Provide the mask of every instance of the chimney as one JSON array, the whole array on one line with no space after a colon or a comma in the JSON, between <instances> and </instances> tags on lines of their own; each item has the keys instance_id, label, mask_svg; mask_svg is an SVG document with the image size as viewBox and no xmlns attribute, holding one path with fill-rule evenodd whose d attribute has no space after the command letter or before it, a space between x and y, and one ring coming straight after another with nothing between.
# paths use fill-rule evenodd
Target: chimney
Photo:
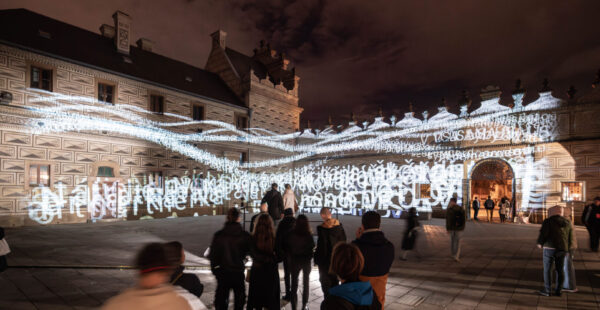
<instances>
[{"instance_id":1,"label":"chimney","mask_svg":"<svg viewBox=\"0 0 600 310\"><path fill-rule=\"evenodd\" d=\"M152 51L153 43L151 40L145 38L141 38L137 40L136 43L138 47L139 48L145 51L151 52Z\"/></svg>"},{"instance_id":2,"label":"chimney","mask_svg":"<svg viewBox=\"0 0 600 310\"><path fill-rule=\"evenodd\" d=\"M218 46L225 50L226 47L226 40L227 34L226 32L221 30L217 30L217 31L211 34L213 47L216 46Z\"/></svg>"},{"instance_id":3,"label":"chimney","mask_svg":"<svg viewBox=\"0 0 600 310\"><path fill-rule=\"evenodd\" d=\"M103 24L100 28L101 35L108 38L113 39L115 35L115 29L114 27L107 24Z\"/></svg>"},{"instance_id":4,"label":"chimney","mask_svg":"<svg viewBox=\"0 0 600 310\"><path fill-rule=\"evenodd\" d=\"M113 15L115 32L115 42L118 52L129 55L130 50L130 46L131 24L131 19L129 15L120 11L116 11Z\"/></svg>"}]
</instances>

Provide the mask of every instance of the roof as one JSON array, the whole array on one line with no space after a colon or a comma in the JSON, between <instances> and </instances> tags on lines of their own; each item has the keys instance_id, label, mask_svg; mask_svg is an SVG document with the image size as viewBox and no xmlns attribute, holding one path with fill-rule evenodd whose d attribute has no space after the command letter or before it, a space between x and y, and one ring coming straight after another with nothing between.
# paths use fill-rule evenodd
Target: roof
<instances>
[{"instance_id":1,"label":"roof","mask_svg":"<svg viewBox=\"0 0 600 310\"><path fill-rule=\"evenodd\" d=\"M0 42L8 45L31 50L35 52L103 70L148 82L194 95L243 107L246 106L217 74L193 66L152 52L146 51L132 45L128 57L132 63L126 62L123 55L117 51L113 39L36 13L25 9L11 9L9 10L0 10ZM40 35L40 31L49 34L50 38Z\"/></svg>"},{"instance_id":2,"label":"roof","mask_svg":"<svg viewBox=\"0 0 600 310\"><path fill-rule=\"evenodd\" d=\"M226 47L225 51L227 56L231 62L238 74L245 75L249 72L251 67L253 69L255 74L260 77L264 79L267 75L267 69L265 65L253 58L230 48Z\"/></svg>"}]
</instances>

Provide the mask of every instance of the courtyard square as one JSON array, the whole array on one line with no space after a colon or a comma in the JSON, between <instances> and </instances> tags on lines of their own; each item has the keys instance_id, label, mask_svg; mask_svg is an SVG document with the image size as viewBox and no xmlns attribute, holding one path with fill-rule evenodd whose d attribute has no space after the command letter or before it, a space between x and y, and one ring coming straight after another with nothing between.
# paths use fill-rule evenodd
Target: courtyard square
<instances>
[{"instance_id":1,"label":"courtyard square","mask_svg":"<svg viewBox=\"0 0 600 310\"><path fill-rule=\"evenodd\" d=\"M22 227L6 229L6 235L13 251L8 257L9 269L0 275L0 309L93 309L122 290L134 284L135 272L124 268L131 265L135 252L145 243L178 240L182 242L186 251L186 266L199 276L205 287L201 300L211 308L216 282L208 268L208 260L203 257L214 232L221 228L225 219L220 216L200 217L105 223ZM526 225L473 222L468 222L464 236L460 264L450 258L449 238L440 218L422 222L423 230L416 244L422 255L421 260L409 255L408 261L395 260L390 275L386 296L386 309L598 309L600 293L600 263L597 253L587 252L587 233L580 226L576 230L579 246L575 254L575 265L579 292L564 294L560 297L540 297L534 293L542 287L541 251L534 246L540 225L530 224ZM382 230L394 244L398 257L405 222L397 219L382 219ZM317 269L313 269L311 276L309 309L318 309L322 298ZM354 234L360 223L360 217L340 216L350 242L354 238ZM317 215L310 215L314 231L319 223Z\"/></svg>"}]
</instances>

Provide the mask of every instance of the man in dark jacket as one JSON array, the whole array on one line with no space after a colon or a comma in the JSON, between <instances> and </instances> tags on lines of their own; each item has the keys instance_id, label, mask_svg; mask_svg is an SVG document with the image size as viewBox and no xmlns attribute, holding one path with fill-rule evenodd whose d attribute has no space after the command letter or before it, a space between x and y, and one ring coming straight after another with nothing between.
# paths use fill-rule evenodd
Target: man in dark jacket
<instances>
[{"instance_id":1,"label":"man in dark jacket","mask_svg":"<svg viewBox=\"0 0 600 310\"><path fill-rule=\"evenodd\" d=\"M181 243L177 241L165 243L164 245L166 249L170 260L173 264L174 270L170 278L170 283L173 285L180 286L199 298L201 297L204 287L197 275L190 273L184 273L185 252Z\"/></svg>"},{"instance_id":2,"label":"man in dark jacket","mask_svg":"<svg viewBox=\"0 0 600 310\"><path fill-rule=\"evenodd\" d=\"M472 203L473 212L474 212L473 216L473 220L478 221L478 214L480 207L480 202L477 197L476 195Z\"/></svg>"},{"instance_id":3,"label":"man in dark jacket","mask_svg":"<svg viewBox=\"0 0 600 310\"><path fill-rule=\"evenodd\" d=\"M211 269L217 280L217 285L214 304L216 310L224 310L228 308L227 302L230 289L234 290L235 305L234 309L239 310L243 309L245 301L245 291L244 276L245 266L244 261L250 250L251 242L250 234L244 230L240 224L240 214L238 208L229 208L227 216L227 221L223 229L215 233L211 244L209 257L211 265Z\"/></svg>"},{"instance_id":4,"label":"man in dark jacket","mask_svg":"<svg viewBox=\"0 0 600 310\"><path fill-rule=\"evenodd\" d=\"M277 226L275 242L275 247L278 257L283 260L285 293L283 299L287 301L291 301L291 273L289 263L287 259L282 259L286 257L284 241L285 241L287 236L294 227L295 221L293 214L293 209L285 209L284 213L284 217Z\"/></svg>"},{"instance_id":5,"label":"man in dark jacket","mask_svg":"<svg viewBox=\"0 0 600 310\"><path fill-rule=\"evenodd\" d=\"M266 214L268 209L268 207L267 203L262 203L260 207L260 212L254 215L251 219L249 232L252 233L254 229L254 226L255 222L261 214Z\"/></svg>"},{"instance_id":6,"label":"man in dark jacket","mask_svg":"<svg viewBox=\"0 0 600 310\"><path fill-rule=\"evenodd\" d=\"M346 235L342 224L336 219L332 219L331 209L324 207L319 211L324 223L317 227L317 233L318 237L316 249L314 255L314 263L318 266L319 272L319 278L324 296L327 296L329 289L339 284L337 276L329 273L332 252L335 245L340 242L346 242Z\"/></svg>"},{"instance_id":7,"label":"man in dark jacket","mask_svg":"<svg viewBox=\"0 0 600 310\"><path fill-rule=\"evenodd\" d=\"M495 205L494 201L491 198L491 196L488 196L487 200L484 203L484 207L486 210L487 219L490 224L493 220L493 212Z\"/></svg>"},{"instance_id":8,"label":"man in dark jacket","mask_svg":"<svg viewBox=\"0 0 600 310\"><path fill-rule=\"evenodd\" d=\"M386 239L380 228L381 217L376 211L368 211L362 215L362 224L356 233L357 238L353 242L360 250L364 258L364 268L360 276L360 281L369 281L378 298L381 305L385 305L385 295L388 275L394 258L394 247L392 243Z\"/></svg>"},{"instance_id":9,"label":"man in dark jacket","mask_svg":"<svg viewBox=\"0 0 600 310\"><path fill-rule=\"evenodd\" d=\"M570 221L562 216L563 208L559 206L555 206L548 210L549 215L553 214L543 222L537 242L537 246L543 249L544 283L544 289L538 292L543 296L548 296L551 294L552 280L552 266L555 265L556 281L556 288L553 293L557 296L560 296L564 280L564 264L566 253L572 249L572 227Z\"/></svg>"},{"instance_id":10,"label":"man in dark jacket","mask_svg":"<svg viewBox=\"0 0 600 310\"><path fill-rule=\"evenodd\" d=\"M465 227L466 221L466 217L465 212L463 208L457 204L457 198L452 197L446 211L446 227L447 231L451 238L451 253L452 257L455 261L459 262L460 250L460 240L461 234Z\"/></svg>"},{"instance_id":11,"label":"man in dark jacket","mask_svg":"<svg viewBox=\"0 0 600 310\"><path fill-rule=\"evenodd\" d=\"M582 216L582 222L585 226L589 234L590 246L590 250L594 252L598 252L600 235L600 197L595 197L593 204L587 205L584 209Z\"/></svg>"},{"instance_id":12,"label":"man in dark jacket","mask_svg":"<svg viewBox=\"0 0 600 310\"><path fill-rule=\"evenodd\" d=\"M268 210L269 214L272 218L276 227L278 222L283 216L284 205L283 204L283 199L281 193L277 190L278 186L276 183L273 183L271 189L266 193L260 203L268 203Z\"/></svg>"}]
</instances>

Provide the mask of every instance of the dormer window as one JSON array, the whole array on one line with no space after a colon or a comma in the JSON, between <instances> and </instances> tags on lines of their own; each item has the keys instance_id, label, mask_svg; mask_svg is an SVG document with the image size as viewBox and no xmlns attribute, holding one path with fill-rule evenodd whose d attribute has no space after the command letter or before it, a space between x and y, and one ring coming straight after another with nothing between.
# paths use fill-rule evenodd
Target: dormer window
<instances>
[{"instance_id":1,"label":"dormer window","mask_svg":"<svg viewBox=\"0 0 600 310\"><path fill-rule=\"evenodd\" d=\"M49 69L46 69L34 66L31 66L31 73L30 71L31 76L30 87L33 88L41 89L49 91L52 91L52 79L53 71Z\"/></svg>"},{"instance_id":2,"label":"dormer window","mask_svg":"<svg viewBox=\"0 0 600 310\"><path fill-rule=\"evenodd\" d=\"M110 104L114 104L115 86L110 84L104 83L98 83L98 101L103 102Z\"/></svg>"}]
</instances>

